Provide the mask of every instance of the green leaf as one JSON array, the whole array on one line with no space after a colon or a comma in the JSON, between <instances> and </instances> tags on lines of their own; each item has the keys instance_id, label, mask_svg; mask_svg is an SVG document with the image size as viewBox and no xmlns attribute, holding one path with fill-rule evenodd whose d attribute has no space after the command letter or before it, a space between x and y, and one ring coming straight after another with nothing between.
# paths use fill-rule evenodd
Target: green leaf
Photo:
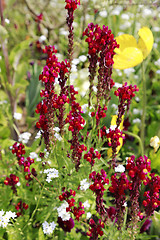
<instances>
[{"instance_id":1,"label":"green leaf","mask_svg":"<svg viewBox=\"0 0 160 240\"><path fill-rule=\"evenodd\" d=\"M28 40L23 41L15 46L12 50L9 56L9 60L11 65L12 65L15 70L17 69L19 61L21 57L25 50L29 48L29 44L30 44L32 40L30 39Z\"/></svg>"},{"instance_id":2,"label":"green leaf","mask_svg":"<svg viewBox=\"0 0 160 240\"><path fill-rule=\"evenodd\" d=\"M2 41L2 42L8 37L8 33L6 29L1 25L0 26L0 41Z\"/></svg>"}]
</instances>

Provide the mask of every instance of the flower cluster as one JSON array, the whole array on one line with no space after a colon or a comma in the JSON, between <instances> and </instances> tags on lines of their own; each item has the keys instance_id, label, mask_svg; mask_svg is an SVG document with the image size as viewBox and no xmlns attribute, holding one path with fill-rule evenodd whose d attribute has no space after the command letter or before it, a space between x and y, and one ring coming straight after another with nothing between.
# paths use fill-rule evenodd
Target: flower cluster
<instances>
[{"instance_id":1,"label":"flower cluster","mask_svg":"<svg viewBox=\"0 0 160 240\"><path fill-rule=\"evenodd\" d=\"M55 168L49 168L51 169L46 169L45 168L44 173L47 173L47 178L46 180L49 184L51 182L53 178L57 178L59 175L58 169L57 171Z\"/></svg>"},{"instance_id":2,"label":"flower cluster","mask_svg":"<svg viewBox=\"0 0 160 240\"><path fill-rule=\"evenodd\" d=\"M119 97L119 102L120 102L118 106L118 111L117 126L119 127L120 124L122 120L122 117L125 113L126 107L128 111L131 103L132 98L135 97L135 93L133 92L138 91L139 91L139 90L135 84L134 86L130 85L128 87L127 82L125 82L122 87L119 87L114 93L115 95Z\"/></svg>"},{"instance_id":3,"label":"flower cluster","mask_svg":"<svg viewBox=\"0 0 160 240\"><path fill-rule=\"evenodd\" d=\"M91 115L93 118L96 114L96 125L97 127L100 123L100 119L102 118L105 118L106 116L105 110L106 111L107 111L107 107L105 106L102 108L99 104L98 106L98 110L97 110L95 115L95 112L92 112Z\"/></svg>"},{"instance_id":4,"label":"flower cluster","mask_svg":"<svg viewBox=\"0 0 160 240\"><path fill-rule=\"evenodd\" d=\"M143 183L146 185L147 178L147 174L151 171L151 160L146 157L147 156L141 157L139 157L135 162L135 156L133 155L127 159L126 169L130 178L131 189L130 192L130 200L131 202L130 213L132 217L131 218L131 224L133 228L136 228L136 225L139 220L140 216L141 218L140 212L139 201L140 191L142 183Z\"/></svg>"},{"instance_id":5,"label":"flower cluster","mask_svg":"<svg viewBox=\"0 0 160 240\"><path fill-rule=\"evenodd\" d=\"M103 25L102 29L96 24L90 23L83 33L84 36L87 36L86 41L87 43L88 41L88 49L89 47L88 55L90 64L89 69L90 74L89 79L90 83L89 104L90 106L90 99L93 88L93 82L96 72L96 68L98 61L99 63L98 77L97 96L97 102L99 105L99 101L104 97L107 100L109 100L109 93L114 84L113 80L111 78L113 62L113 57L115 54L114 50L119 46L114 38L114 36L111 32L107 27Z\"/></svg>"},{"instance_id":6,"label":"flower cluster","mask_svg":"<svg viewBox=\"0 0 160 240\"><path fill-rule=\"evenodd\" d=\"M42 224L44 234L48 234L48 235L52 234L56 226L56 225L54 221L49 223L46 221L43 223Z\"/></svg>"},{"instance_id":7,"label":"flower cluster","mask_svg":"<svg viewBox=\"0 0 160 240\"><path fill-rule=\"evenodd\" d=\"M91 165L93 167L95 162L95 158L96 158L100 159L101 155L98 151L97 151L93 149L95 148L91 147L88 153L84 155L84 160L85 158L87 162L88 161Z\"/></svg>"},{"instance_id":8,"label":"flower cluster","mask_svg":"<svg viewBox=\"0 0 160 240\"><path fill-rule=\"evenodd\" d=\"M32 180L31 175L36 176L37 176L37 173L35 169L34 168L30 169L30 166L34 163L34 159L33 159L29 157L28 157L25 159L23 155L25 154L25 148L23 144L21 142L20 144L16 142L16 143L13 144L12 149L12 153L15 154L16 154L18 162L18 163L20 166L24 166L24 172L28 174L26 176L25 174L25 179L28 181L31 181ZM27 184L25 185L29 186L29 183L27 182Z\"/></svg>"},{"instance_id":9,"label":"flower cluster","mask_svg":"<svg viewBox=\"0 0 160 240\"><path fill-rule=\"evenodd\" d=\"M43 52L48 55L47 56L46 65L43 69L42 74L40 74L39 79L45 86L45 90L41 90L40 96L44 98L37 106L36 113L40 114L40 116L39 120L36 124L37 128L42 129L42 135L44 138L46 146L48 150L50 149L50 145L53 141L54 137L54 123L55 111L59 110L59 113L57 115L60 131L63 135L64 117L64 113L65 109L64 105L65 103L69 103L68 92L67 88L65 86L67 79L68 67L69 69L70 65L66 60L61 62L58 61L58 59L55 54L57 51L54 46L46 46ZM61 90L59 96L55 93L54 89L54 85L55 81L58 77L59 84L61 88Z\"/></svg>"},{"instance_id":10,"label":"flower cluster","mask_svg":"<svg viewBox=\"0 0 160 240\"><path fill-rule=\"evenodd\" d=\"M70 189L70 191L66 191L62 193L63 194L59 196L60 201L66 200L65 201L59 208L57 208L59 218L58 220L62 226L64 224L64 221L72 221L70 217L70 213L74 213L72 214L76 217L74 218L79 221L79 218L85 213L83 204L81 203L83 202L79 202L79 206L77 207L75 206L75 202L74 198L69 199L70 196L75 196L76 192ZM70 226L69 222L68 223ZM62 223L63 220L63 224Z\"/></svg>"},{"instance_id":11,"label":"flower cluster","mask_svg":"<svg viewBox=\"0 0 160 240\"><path fill-rule=\"evenodd\" d=\"M17 193L16 187L15 186L19 181L19 177L13 174L10 174L10 177L6 177L6 180L4 180L4 184L7 185L11 186L11 188L13 191L13 193Z\"/></svg>"},{"instance_id":12,"label":"flower cluster","mask_svg":"<svg viewBox=\"0 0 160 240\"><path fill-rule=\"evenodd\" d=\"M121 140L125 138L125 134L123 134L123 133L116 125L115 127L111 126L111 128L109 128L106 132L106 136L108 139L108 146L112 147L112 158L111 165L112 165L114 169L116 165L116 163L117 147L121 145Z\"/></svg>"},{"instance_id":13,"label":"flower cluster","mask_svg":"<svg viewBox=\"0 0 160 240\"><path fill-rule=\"evenodd\" d=\"M72 139L68 141L71 143L72 155L72 160L75 164L75 167L78 172L80 161L82 157L82 152L87 150L86 146L82 145L80 145L78 137L79 133L80 130L83 129L83 125L85 124L85 121L81 115L81 113L83 113L81 106L75 100L75 94L77 94L77 91L75 91L73 86L70 86L70 91L71 105L71 109L65 121L66 123L70 123L69 124L68 130L72 132Z\"/></svg>"},{"instance_id":14,"label":"flower cluster","mask_svg":"<svg viewBox=\"0 0 160 240\"><path fill-rule=\"evenodd\" d=\"M23 210L27 210L28 208L28 203L27 205L24 201L22 204L22 201L19 201L15 207L16 210L20 212L17 212L16 214L18 218L19 216L23 215Z\"/></svg>"},{"instance_id":15,"label":"flower cluster","mask_svg":"<svg viewBox=\"0 0 160 240\"><path fill-rule=\"evenodd\" d=\"M87 236L91 237L90 238L90 240L94 239L97 240L99 235L102 236L103 234L102 228L104 228L104 224L101 220L100 218L98 224L97 222L97 225L93 219L90 219L89 223L90 227L89 231L87 232Z\"/></svg>"},{"instance_id":16,"label":"flower cluster","mask_svg":"<svg viewBox=\"0 0 160 240\"><path fill-rule=\"evenodd\" d=\"M121 173L120 177L117 177L117 176L116 172L111 178L111 186L109 187L109 191L113 194L115 198L116 210L117 223L119 228L121 227L123 220L125 209L125 205L124 205L126 201L125 191L128 189L131 189L131 185L125 173Z\"/></svg>"},{"instance_id":17,"label":"flower cluster","mask_svg":"<svg viewBox=\"0 0 160 240\"><path fill-rule=\"evenodd\" d=\"M150 175L150 178L147 178L146 183L148 189L149 187L149 190L144 192L144 195L146 198L147 199L143 201L143 205L145 206L145 212L147 216L151 216L156 208L160 206L159 194L160 188L160 176L155 176L154 172L153 174L152 172Z\"/></svg>"},{"instance_id":18,"label":"flower cluster","mask_svg":"<svg viewBox=\"0 0 160 240\"><path fill-rule=\"evenodd\" d=\"M106 173L102 168L101 170L101 174L94 171L89 175L89 179L92 179L93 183L94 184L91 184L89 188L96 194L96 209L99 214L104 218L105 208L104 210L103 199L104 191L106 190L104 186L105 184L109 184L109 179L107 177Z\"/></svg>"},{"instance_id":19,"label":"flower cluster","mask_svg":"<svg viewBox=\"0 0 160 240\"><path fill-rule=\"evenodd\" d=\"M65 9L67 9L68 14L67 15L66 21L68 26L69 31L68 40L69 41L68 48L68 54L69 62L71 65L73 54L73 36L74 38L73 29L74 31L73 22L74 18L73 14L75 10L77 7L77 5L80 5L80 0L65 0L66 4Z\"/></svg>"},{"instance_id":20,"label":"flower cluster","mask_svg":"<svg viewBox=\"0 0 160 240\"><path fill-rule=\"evenodd\" d=\"M0 227L4 228L7 227L8 224L10 220L10 218L14 219L16 216L15 212L8 211L5 213L2 209L0 212Z\"/></svg>"}]
</instances>

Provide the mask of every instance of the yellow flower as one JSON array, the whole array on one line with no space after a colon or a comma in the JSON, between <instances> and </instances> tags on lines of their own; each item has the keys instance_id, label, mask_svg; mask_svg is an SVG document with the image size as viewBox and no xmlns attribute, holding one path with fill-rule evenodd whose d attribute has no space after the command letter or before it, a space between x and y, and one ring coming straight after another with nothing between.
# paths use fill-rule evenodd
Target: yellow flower
<instances>
[{"instance_id":1,"label":"yellow flower","mask_svg":"<svg viewBox=\"0 0 160 240\"><path fill-rule=\"evenodd\" d=\"M158 136L155 136L151 138L150 141L150 146L153 147L155 152L157 152L158 149L160 145L160 140Z\"/></svg>"},{"instance_id":2,"label":"yellow flower","mask_svg":"<svg viewBox=\"0 0 160 240\"><path fill-rule=\"evenodd\" d=\"M119 117L117 115L113 115L111 120L111 124L112 128L114 126L116 126L117 117ZM119 140L120 144L117 148L117 153L116 151L117 155L120 150L123 144L123 138L120 138ZM108 157L111 158L112 156L112 148L109 148L107 152ZM119 127L121 131L123 130L123 126L124 116L122 116L122 120ZM110 142L110 139L109 140Z\"/></svg>"},{"instance_id":3,"label":"yellow flower","mask_svg":"<svg viewBox=\"0 0 160 240\"><path fill-rule=\"evenodd\" d=\"M151 31L148 27L144 27L140 29L138 33L139 37L138 44L137 41L132 35L127 34L123 34L117 37L116 38L117 43L121 46L120 47L115 49L116 54L115 55L113 59L114 61L113 68L123 70L121 69L125 69L133 67L139 64L148 56L152 49L154 40L153 35Z\"/></svg>"}]
</instances>

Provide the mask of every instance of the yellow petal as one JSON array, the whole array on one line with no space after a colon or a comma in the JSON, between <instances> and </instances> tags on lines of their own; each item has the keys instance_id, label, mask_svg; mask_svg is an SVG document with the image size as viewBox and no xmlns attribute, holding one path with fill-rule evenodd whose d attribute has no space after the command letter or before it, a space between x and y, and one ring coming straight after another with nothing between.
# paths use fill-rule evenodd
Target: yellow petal
<instances>
[{"instance_id":1,"label":"yellow petal","mask_svg":"<svg viewBox=\"0 0 160 240\"><path fill-rule=\"evenodd\" d=\"M133 47L127 47L129 48L125 48L121 53L114 55L113 60L114 61L113 68L123 70L121 69L125 69L133 67L139 64L143 61L143 55L141 50L137 48Z\"/></svg>"},{"instance_id":2,"label":"yellow petal","mask_svg":"<svg viewBox=\"0 0 160 240\"><path fill-rule=\"evenodd\" d=\"M131 35L127 34L123 34L115 38L118 44L120 45L118 49L117 47L115 50L116 53L120 53L121 52L126 48L130 47L134 47L137 48L137 42L135 38Z\"/></svg>"},{"instance_id":3,"label":"yellow petal","mask_svg":"<svg viewBox=\"0 0 160 240\"><path fill-rule=\"evenodd\" d=\"M117 118L118 116L116 115L112 115L111 123L111 127L112 126L116 125ZM122 120L120 124L120 129L122 132L123 128L124 114L122 117Z\"/></svg>"},{"instance_id":4,"label":"yellow petal","mask_svg":"<svg viewBox=\"0 0 160 240\"><path fill-rule=\"evenodd\" d=\"M153 35L151 31L148 27L144 27L140 29L138 33L140 37L138 43L138 48L142 51L143 55L143 59L144 59L148 56L152 49L154 41Z\"/></svg>"}]
</instances>

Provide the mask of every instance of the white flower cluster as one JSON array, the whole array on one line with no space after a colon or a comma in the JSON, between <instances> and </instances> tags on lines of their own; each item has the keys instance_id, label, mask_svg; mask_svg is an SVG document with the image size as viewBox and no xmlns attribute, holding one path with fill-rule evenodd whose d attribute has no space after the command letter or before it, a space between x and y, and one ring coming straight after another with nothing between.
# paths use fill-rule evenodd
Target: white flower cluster
<instances>
[{"instance_id":1,"label":"white flower cluster","mask_svg":"<svg viewBox=\"0 0 160 240\"><path fill-rule=\"evenodd\" d=\"M19 141L25 144L27 144L31 135L31 133L27 132L25 132L19 135Z\"/></svg>"},{"instance_id":2,"label":"white flower cluster","mask_svg":"<svg viewBox=\"0 0 160 240\"><path fill-rule=\"evenodd\" d=\"M62 204L58 209L57 207L58 216L61 217L62 220L64 221L68 221L70 218L70 213L66 211L66 208L70 206L69 205L66 201L63 203Z\"/></svg>"},{"instance_id":3,"label":"white flower cluster","mask_svg":"<svg viewBox=\"0 0 160 240\"><path fill-rule=\"evenodd\" d=\"M84 190L85 191L89 188L90 184L91 183L87 182L87 179L82 179L84 180L80 181L80 190Z\"/></svg>"},{"instance_id":4,"label":"white flower cluster","mask_svg":"<svg viewBox=\"0 0 160 240\"><path fill-rule=\"evenodd\" d=\"M49 223L46 221L43 223L42 224L44 234L48 234L48 235L52 234L56 226L56 225L54 221L50 223Z\"/></svg>"},{"instance_id":5,"label":"white flower cluster","mask_svg":"<svg viewBox=\"0 0 160 240\"><path fill-rule=\"evenodd\" d=\"M53 178L57 178L59 175L58 169L57 171L55 168L49 168L51 169L46 169L45 168L44 173L47 173L47 178L46 180L49 184L51 182Z\"/></svg>"},{"instance_id":6,"label":"white flower cluster","mask_svg":"<svg viewBox=\"0 0 160 240\"><path fill-rule=\"evenodd\" d=\"M39 158L37 153L33 152L31 152L29 156L29 157L34 159L38 162L41 161L41 158Z\"/></svg>"},{"instance_id":7,"label":"white flower cluster","mask_svg":"<svg viewBox=\"0 0 160 240\"><path fill-rule=\"evenodd\" d=\"M62 138L59 133L60 129L57 127L56 126L53 130L55 131L54 136L56 140L61 141L62 141Z\"/></svg>"},{"instance_id":8,"label":"white flower cluster","mask_svg":"<svg viewBox=\"0 0 160 240\"><path fill-rule=\"evenodd\" d=\"M13 219L18 216L15 214L17 213L9 211L5 213L2 209L0 212L0 227L4 227L3 228L7 227L8 224L10 220L11 217Z\"/></svg>"}]
</instances>

